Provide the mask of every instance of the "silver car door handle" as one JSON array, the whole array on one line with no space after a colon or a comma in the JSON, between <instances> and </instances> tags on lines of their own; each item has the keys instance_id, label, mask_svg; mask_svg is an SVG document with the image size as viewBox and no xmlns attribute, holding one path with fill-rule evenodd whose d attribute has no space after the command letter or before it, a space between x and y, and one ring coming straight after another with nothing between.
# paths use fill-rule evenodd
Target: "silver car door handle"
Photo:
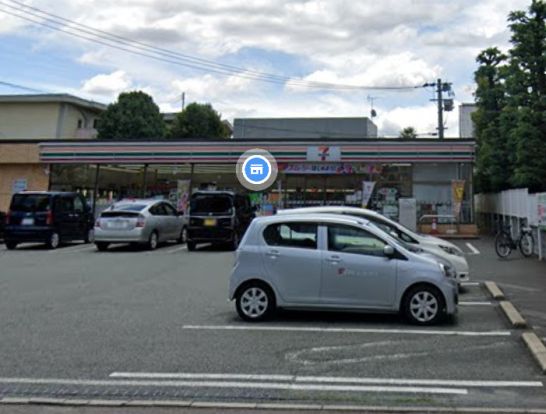
<instances>
[{"instance_id":1,"label":"silver car door handle","mask_svg":"<svg viewBox=\"0 0 546 414\"><path fill-rule=\"evenodd\" d=\"M267 254L269 257L273 259L279 257L280 253L278 250L270 250Z\"/></svg>"},{"instance_id":2,"label":"silver car door handle","mask_svg":"<svg viewBox=\"0 0 546 414\"><path fill-rule=\"evenodd\" d=\"M326 261L332 264L336 264L340 262L341 260L342 259L338 256L332 256L328 258L326 258Z\"/></svg>"}]
</instances>

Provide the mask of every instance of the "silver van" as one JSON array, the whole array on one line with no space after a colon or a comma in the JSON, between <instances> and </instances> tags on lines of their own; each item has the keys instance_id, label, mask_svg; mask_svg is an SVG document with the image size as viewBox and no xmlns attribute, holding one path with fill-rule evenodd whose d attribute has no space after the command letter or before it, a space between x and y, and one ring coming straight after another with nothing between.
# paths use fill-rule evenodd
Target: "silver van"
<instances>
[{"instance_id":1,"label":"silver van","mask_svg":"<svg viewBox=\"0 0 546 414\"><path fill-rule=\"evenodd\" d=\"M334 214L285 214L254 219L237 250L235 263L230 277L229 298L235 300L238 316L247 321L259 321L270 317L276 308L358 310L395 313L400 312L412 323L426 325L437 323L445 316L456 313L458 297L457 283L448 273L443 265L432 259L410 252L388 235L367 220Z\"/></svg>"}]
</instances>

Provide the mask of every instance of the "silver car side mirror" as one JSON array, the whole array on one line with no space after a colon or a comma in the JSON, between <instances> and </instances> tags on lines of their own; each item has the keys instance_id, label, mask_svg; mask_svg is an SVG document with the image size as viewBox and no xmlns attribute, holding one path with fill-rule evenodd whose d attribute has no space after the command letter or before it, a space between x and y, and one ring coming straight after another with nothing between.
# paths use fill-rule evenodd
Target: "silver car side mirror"
<instances>
[{"instance_id":1,"label":"silver car side mirror","mask_svg":"<svg viewBox=\"0 0 546 414\"><path fill-rule=\"evenodd\" d=\"M394 255L395 251L393 247L389 245L386 245L384 248L383 252L386 257L392 257Z\"/></svg>"}]
</instances>

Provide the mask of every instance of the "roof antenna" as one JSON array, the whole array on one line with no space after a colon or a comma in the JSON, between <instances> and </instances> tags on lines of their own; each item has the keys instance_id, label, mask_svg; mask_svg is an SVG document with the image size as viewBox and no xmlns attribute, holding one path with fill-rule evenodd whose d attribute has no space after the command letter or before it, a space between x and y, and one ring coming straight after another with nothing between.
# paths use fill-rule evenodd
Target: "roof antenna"
<instances>
[{"instance_id":1,"label":"roof antenna","mask_svg":"<svg viewBox=\"0 0 546 414\"><path fill-rule=\"evenodd\" d=\"M367 95L367 100L369 104L370 102L370 116L372 119L377 116L377 113L373 106L374 104L374 100L379 99L379 97L378 97Z\"/></svg>"}]
</instances>

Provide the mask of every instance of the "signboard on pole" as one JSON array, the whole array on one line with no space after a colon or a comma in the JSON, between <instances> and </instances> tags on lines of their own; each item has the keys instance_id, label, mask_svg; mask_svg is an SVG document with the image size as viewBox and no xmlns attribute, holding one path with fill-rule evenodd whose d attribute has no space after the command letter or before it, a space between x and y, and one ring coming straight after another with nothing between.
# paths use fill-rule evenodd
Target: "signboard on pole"
<instances>
[{"instance_id":1,"label":"signboard on pole","mask_svg":"<svg viewBox=\"0 0 546 414\"><path fill-rule=\"evenodd\" d=\"M458 219L461 211L462 202L464 197L464 192L465 180L452 180L452 204L453 214L457 220Z\"/></svg>"},{"instance_id":2,"label":"signboard on pole","mask_svg":"<svg viewBox=\"0 0 546 414\"><path fill-rule=\"evenodd\" d=\"M190 191L190 186L191 182L188 178L184 180L177 180L177 200L176 202L177 210L185 215L188 214L189 205Z\"/></svg>"},{"instance_id":3,"label":"signboard on pole","mask_svg":"<svg viewBox=\"0 0 546 414\"><path fill-rule=\"evenodd\" d=\"M363 181L362 184L362 208L366 208L373 192L374 187L376 182L372 181Z\"/></svg>"}]
</instances>

